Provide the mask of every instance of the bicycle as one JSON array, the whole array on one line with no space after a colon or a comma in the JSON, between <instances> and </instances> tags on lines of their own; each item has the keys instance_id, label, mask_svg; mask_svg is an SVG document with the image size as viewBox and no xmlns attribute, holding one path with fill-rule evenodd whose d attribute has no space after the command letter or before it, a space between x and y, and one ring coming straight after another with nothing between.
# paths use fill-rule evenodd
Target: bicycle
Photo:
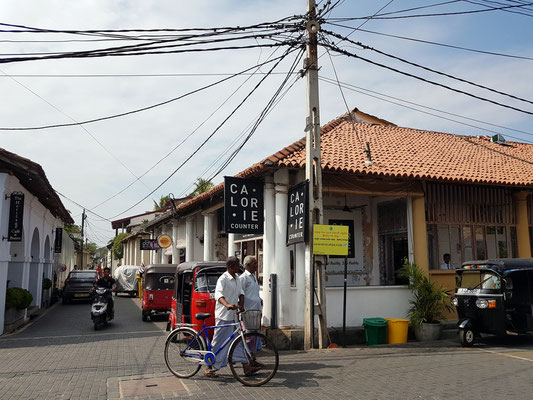
<instances>
[{"instance_id":1,"label":"bicycle","mask_svg":"<svg viewBox=\"0 0 533 400\"><path fill-rule=\"evenodd\" d=\"M165 362L170 371L179 378L189 378L195 375L203 365L211 366L215 363L216 357L225 346L230 346L228 353L228 363L235 379L247 386L260 386L270 381L275 374L279 364L279 357L278 352L271 339L258 332L248 330L260 328L261 310L248 310L237 313L239 322L216 326L206 326L205 319L211 317L210 313L198 313L195 317L203 322L203 326L201 332L196 332L191 325L182 325L170 333L166 340L165 347ZM209 337L208 329L215 329L230 326L235 326L235 330L222 344L219 348L213 351ZM245 374L244 369L236 366L236 362L244 362L259 369L251 374Z\"/></svg>"}]
</instances>

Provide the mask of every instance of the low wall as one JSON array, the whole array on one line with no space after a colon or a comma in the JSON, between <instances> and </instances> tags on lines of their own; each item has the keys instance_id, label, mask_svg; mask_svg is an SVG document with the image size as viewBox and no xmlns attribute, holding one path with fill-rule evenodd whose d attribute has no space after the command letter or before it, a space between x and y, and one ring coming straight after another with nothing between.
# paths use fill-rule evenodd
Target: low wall
<instances>
[{"instance_id":1,"label":"low wall","mask_svg":"<svg viewBox=\"0 0 533 400\"><path fill-rule=\"evenodd\" d=\"M454 270L430 270L429 273L431 282L435 283L436 287L443 287L447 290L450 295L450 297L453 296L456 284L455 279L457 275ZM451 312L447 312L446 315L447 320L456 320L458 317L455 308Z\"/></svg>"}]
</instances>

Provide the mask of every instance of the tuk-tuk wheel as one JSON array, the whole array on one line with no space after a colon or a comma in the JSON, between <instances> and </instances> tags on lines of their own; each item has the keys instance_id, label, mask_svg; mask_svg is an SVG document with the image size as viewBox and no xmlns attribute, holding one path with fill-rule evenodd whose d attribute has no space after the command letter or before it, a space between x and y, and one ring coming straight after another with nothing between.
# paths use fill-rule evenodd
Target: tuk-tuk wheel
<instances>
[{"instance_id":1,"label":"tuk-tuk wheel","mask_svg":"<svg viewBox=\"0 0 533 400\"><path fill-rule=\"evenodd\" d=\"M475 333L472 329L467 327L467 328L459 330L459 338L461 343L463 347L472 347L474 343L475 339Z\"/></svg>"},{"instance_id":2,"label":"tuk-tuk wheel","mask_svg":"<svg viewBox=\"0 0 533 400\"><path fill-rule=\"evenodd\" d=\"M143 309L142 314L142 321L146 321L144 322L148 321L148 315Z\"/></svg>"}]
</instances>

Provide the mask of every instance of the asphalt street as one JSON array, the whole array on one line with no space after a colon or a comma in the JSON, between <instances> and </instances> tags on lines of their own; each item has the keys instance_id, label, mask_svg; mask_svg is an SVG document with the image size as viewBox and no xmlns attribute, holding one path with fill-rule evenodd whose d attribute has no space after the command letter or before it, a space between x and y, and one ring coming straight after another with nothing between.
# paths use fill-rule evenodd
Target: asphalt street
<instances>
[{"instance_id":1,"label":"asphalt street","mask_svg":"<svg viewBox=\"0 0 533 400\"><path fill-rule=\"evenodd\" d=\"M456 340L443 340L424 344L412 342L403 345L361 346L339 349L281 352L279 372L267 385L257 388L244 387L234 380L229 369L223 370L220 379L207 379L200 374L190 379L181 380L168 373L163 357L166 318L142 323L139 300L120 296L115 299L116 317L110 325L95 332L89 316L90 305L86 303L65 305L57 304L20 332L0 337L0 399L159 399L163 398L192 399L332 399L336 398L361 399L533 399L533 337L487 338L471 349L463 349Z\"/></svg>"}]
</instances>

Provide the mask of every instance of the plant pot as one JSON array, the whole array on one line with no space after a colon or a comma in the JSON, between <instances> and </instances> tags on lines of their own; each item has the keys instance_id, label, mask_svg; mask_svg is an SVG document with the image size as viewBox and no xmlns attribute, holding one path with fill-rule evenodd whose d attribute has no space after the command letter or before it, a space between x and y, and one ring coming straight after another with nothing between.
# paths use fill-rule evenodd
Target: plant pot
<instances>
[{"instance_id":1,"label":"plant pot","mask_svg":"<svg viewBox=\"0 0 533 400\"><path fill-rule=\"evenodd\" d=\"M4 320L4 325L8 325L18 321L24 318L25 313L25 309L20 310L15 308L11 308L6 310L5 309Z\"/></svg>"},{"instance_id":2,"label":"plant pot","mask_svg":"<svg viewBox=\"0 0 533 400\"><path fill-rule=\"evenodd\" d=\"M415 336L418 341L422 342L438 340L440 338L442 330L442 325L439 321L438 323L424 323L417 327L415 325L414 329Z\"/></svg>"}]
</instances>

